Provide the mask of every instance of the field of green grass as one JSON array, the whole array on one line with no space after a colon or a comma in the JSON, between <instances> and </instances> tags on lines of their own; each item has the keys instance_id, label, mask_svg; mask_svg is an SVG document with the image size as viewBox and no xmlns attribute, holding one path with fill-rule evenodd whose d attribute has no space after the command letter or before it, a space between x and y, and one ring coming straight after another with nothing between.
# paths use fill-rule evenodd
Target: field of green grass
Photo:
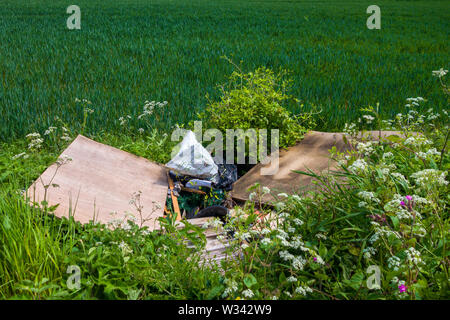
<instances>
[{"instance_id":1,"label":"field of green grass","mask_svg":"<svg viewBox=\"0 0 450 320\"><path fill-rule=\"evenodd\" d=\"M366 26L366 8L373 3L369 1L271 1L161 0L75 1L81 10L81 30L68 30L66 26L68 1L5 0L0 2L0 141L10 141L35 131L41 131L53 124L56 115L77 129L83 118L83 109L74 103L76 97L91 100L95 111L87 125L88 133L95 134L104 131L114 133L119 126L118 117L128 114L137 116L146 100L169 101L169 110L156 125L165 129L177 123L186 123L207 105L206 93L213 99L218 97L217 86L233 71L233 66L220 57L226 55L249 72L260 66L291 69L294 82L291 93L305 104L304 109L297 105L288 106L295 114L307 110L313 104L323 108L318 123L320 130L341 129L344 123L357 118L359 108L380 102L381 113L387 117L404 111L405 98L423 95L436 110L444 108L446 101L431 75L431 70L448 67L449 49L448 40L450 5L449 1L378 1L381 11L381 30L368 30Z\"/></svg>"}]
</instances>

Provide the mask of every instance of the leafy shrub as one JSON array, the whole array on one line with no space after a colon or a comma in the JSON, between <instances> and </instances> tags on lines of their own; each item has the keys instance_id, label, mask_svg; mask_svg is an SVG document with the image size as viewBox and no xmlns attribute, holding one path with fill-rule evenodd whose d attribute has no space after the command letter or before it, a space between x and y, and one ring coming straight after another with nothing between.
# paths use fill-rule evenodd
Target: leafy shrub
<instances>
[{"instance_id":1,"label":"leafy shrub","mask_svg":"<svg viewBox=\"0 0 450 320\"><path fill-rule=\"evenodd\" d=\"M244 73L239 69L230 75L228 83L224 86L220 86L221 95L220 100L216 102L210 102L205 111L199 115L201 120L203 120L208 128L214 128L220 130L224 135L227 129L241 129L245 131L248 129L255 129L259 135L259 129L266 129L269 135L271 129L279 129L279 147L287 147L294 144L302 138L305 132L305 128L299 123L299 119L294 116L282 105L293 98L287 94L291 81L287 77L287 73L284 69L277 73L265 67L261 67L252 72ZM268 148L270 151L270 143L268 143ZM238 139L243 138L238 135Z\"/></svg>"}]
</instances>

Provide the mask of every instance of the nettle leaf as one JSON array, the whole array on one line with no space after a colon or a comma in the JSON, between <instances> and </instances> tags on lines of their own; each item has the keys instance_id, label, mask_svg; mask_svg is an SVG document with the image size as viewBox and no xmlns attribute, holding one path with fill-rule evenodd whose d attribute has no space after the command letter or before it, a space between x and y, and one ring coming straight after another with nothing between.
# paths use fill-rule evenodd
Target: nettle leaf
<instances>
[{"instance_id":1,"label":"nettle leaf","mask_svg":"<svg viewBox=\"0 0 450 320\"><path fill-rule=\"evenodd\" d=\"M360 249L356 247L352 246L351 247L350 245L348 250L352 255L359 256L360 252Z\"/></svg>"},{"instance_id":2,"label":"nettle leaf","mask_svg":"<svg viewBox=\"0 0 450 320\"><path fill-rule=\"evenodd\" d=\"M257 284L257 279L251 274L247 274L244 278L244 284L249 288L251 288L253 285Z\"/></svg>"},{"instance_id":3,"label":"nettle leaf","mask_svg":"<svg viewBox=\"0 0 450 320\"><path fill-rule=\"evenodd\" d=\"M206 300L210 300L215 298L219 296L223 291L224 290L224 286L222 285L218 285L214 287L213 287L209 293L208 294L206 298Z\"/></svg>"},{"instance_id":4,"label":"nettle leaf","mask_svg":"<svg viewBox=\"0 0 450 320\"><path fill-rule=\"evenodd\" d=\"M286 280L286 276L283 271L281 273L280 271L279 277L279 281L280 283L284 283Z\"/></svg>"},{"instance_id":5,"label":"nettle leaf","mask_svg":"<svg viewBox=\"0 0 450 320\"><path fill-rule=\"evenodd\" d=\"M398 229L399 223L399 219L395 216L390 216L390 218L392 222L395 229Z\"/></svg>"},{"instance_id":6,"label":"nettle leaf","mask_svg":"<svg viewBox=\"0 0 450 320\"><path fill-rule=\"evenodd\" d=\"M314 272L314 274L317 279L325 281L329 279L329 276L328 275L317 272Z\"/></svg>"},{"instance_id":7,"label":"nettle leaf","mask_svg":"<svg viewBox=\"0 0 450 320\"><path fill-rule=\"evenodd\" d=\"M364 280L364 273L363 275L362 271L358 271L352 276L350 280L347 279L343 281L345 283L352 288L356 290L358 290L361 286Z\"/></svg>"}]
</instances>

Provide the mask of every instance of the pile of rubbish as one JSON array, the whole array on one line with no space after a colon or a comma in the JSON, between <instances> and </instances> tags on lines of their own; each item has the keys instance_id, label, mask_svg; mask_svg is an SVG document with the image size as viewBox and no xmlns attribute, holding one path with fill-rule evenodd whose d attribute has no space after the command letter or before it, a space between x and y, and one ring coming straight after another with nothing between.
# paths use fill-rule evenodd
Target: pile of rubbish
<instances>
[{"instance_id":1,"label":"pile of rubbish","mask_svg":"<svg viewBox=\"0 0 450 320\"><path fill-rule=\"evenodd\" d=\"M175 214L177 220L190 219L193 224L213 219L217 217L226 223L226 218L233 215L232 208L235 203L251 200L249 188L256 183L273 191L291 194L312 186L311 177L307 175L301 175L295 172L311 170L319 172L336 168L336 163L329 159L329 150L334 147L341 153L349 148L343 133L309 132L300 143L278 153L277 161L268 164L258 163L238 179L238 169L236 165L215 163L211 155L196 139L193 131L188 131L181 142L179 150L165 166L98 142L79 135L63 152L61 157L71 160L63 165L58 161L46 169L42 174L28 189L25 196L32 206L43 205L54 208L51 213L58 217L71 217L83 224L93 221L109 225L112 217L114 221L126 221L130 215L141 218L140 225L148 227L150 231L159 228L159 219L168 214ZM209 234L205 250L208 254L223 258L227 243L220 243L214 230L205 230L205 234ZM375 140L399 134L397 131L369 132L371 140ZM263 203L269 203L272 199L270 194L266 193L257 200ZM273 175L262 175L262 169L276 166Z\"/></svg>"},{"instance_id":2,"label":"pile of rubbish","mask_svg":"<svg viewBox=\"0 0 450 320\"><path fill-rule=\"evenodd\" d=\"M296 171L308 171L323 172L330 169L336 170L336 163L329 158L329 150L334 148L341 153L349 149L343 133L316 132L311 131L296 145L278 152L277 161L256 164L239 178L237 165L216 163L211 155L196 139L193 131L187 131L181 143L178 151L166 165L162 165L95 141L80 135L64 150L61 156L72 159L63 165L58 161L48 167L28 189L25 195L33 206L41 204L54 208L52 214L61 217L71 217L83 224L93 221L108 224L112 218L125 220L130 215L143 218L140 225L148 227L150 231L159 228L159 219L170 213L175 213L178 220L211 217L226 217L234 204L251 200L249 188L256 183L269 189L274 193L294 194L306 190L314 186L310 176L296 173ZM392 135L401 135L394 131L369 131L367 138L372 140L383 139ZM267 192L257 200L267 204L273 200L272 195ZM275 165L272 175L264 175L262 169L270 168Z\"/></svg>"},{"instance_id":3,"label":"pile of rubbish","mask_svg":"<svg viewBox=\"0 0 450 320\"><path fill-rule=\"evenodd\" d=\"M169 182L169 193L170 197L167 203L167 209L172 211L182 218L188 219L210 217L225 217L228 213L226 191L230 191L234 182L238 179L237 166L233 164L216 164L214 160L207 150L196 140L195 135L192 131L188 131L180 144L180 149L172 159L165 165L169 170L168 178Z\"/></svg>"}]
</instances>

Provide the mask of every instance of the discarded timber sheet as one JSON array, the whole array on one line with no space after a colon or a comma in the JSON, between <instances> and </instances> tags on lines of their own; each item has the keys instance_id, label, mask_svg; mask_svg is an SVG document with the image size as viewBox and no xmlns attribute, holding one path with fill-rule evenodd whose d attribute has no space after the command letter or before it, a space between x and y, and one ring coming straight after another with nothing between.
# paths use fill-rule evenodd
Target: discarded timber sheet
<instances>
[{"instance_id":1,"label":"discarded timber sheet","mask_svg":"<svg viewBox=\"0 0 450 320\"><path fill-rule=\"evenodd\" d=\"M311 131L305 135L304 139L296 145L284 150L280 150L279 155L279 167L275 174L271 175L261 175L261 168L265 168L271 170L276 168L274 162L264 165L260 163L255 166L233 184L232 196L235 200L242 201L248 200L249 193L248 188L257 183L279 193L283 192L289 194L300 191L306 190L312 186L311 182L313 178L309 176L296 173L292 170L305 171L311 170L318 173L330 170L336 169L336 163L329 156L329 151L334 145L340 153L348 149L348 145L345 144L342 133L332 133ZM369 131L364 136L369 136L374 140L378 140L379 136L379 131ZM400 135L400 132L390 131L382 131L380 136L385 137L392 135ZM262 202L267 202L273 200L272 195L266 194L261 198Z\"/></svg>"},{"instance_id":2,"label":"discarded timber sheet","mask_svg":"<svg viewBox=\"0 0 450 320\"><path fill-rule=\"evenodd\" d=\"M206 238L206 244L201 255L201 257L205 265L216 263L218 263L222 260L231 259L235 259L238 255L238 253L228 253L227 249L230 245L230 239L225 238L220 240L217 237L220 235L224 236L224 231L222 227L215 228L208 224L210 224L216 218L212 217L206 217L202 218L197 218L186 220L190 223L198 227L203 227L206 223L208 226L203 232ZM183 223L177 221L177 227L182 228L184 227ZM192 245L188 245L188 247L193 247Z\"/></svg>"},{"instance_id":3,"label":"discarded timber sheet","mask_svg":"<svg viewBox=\"0 0 450 320\"><path fill-rule=\"evenodd\" d=\"M126 214L133 214L137 220L137 224L141 223L139 213L134 205L129 203L134 193L141 191L140 202L142 208L142 216L146 220L143 224L151 230L159 228L157 218L163 216L168 189L166 172L163 167L146 159L94 141L83 136L79 135L60 156L69 156L72 160L58 168L56 164L51 165L30 187L27 192L30 201L41 203L44 199L45 190L44 185L51 183L47 191L46 200L49 206L59 204L54 213L58 217L73 215L75 220L83 223L87 223L92 220L106 224L113 219L124 219ZM113 217L112 213L116 213Z\"/></svg>"}]
</instances>

